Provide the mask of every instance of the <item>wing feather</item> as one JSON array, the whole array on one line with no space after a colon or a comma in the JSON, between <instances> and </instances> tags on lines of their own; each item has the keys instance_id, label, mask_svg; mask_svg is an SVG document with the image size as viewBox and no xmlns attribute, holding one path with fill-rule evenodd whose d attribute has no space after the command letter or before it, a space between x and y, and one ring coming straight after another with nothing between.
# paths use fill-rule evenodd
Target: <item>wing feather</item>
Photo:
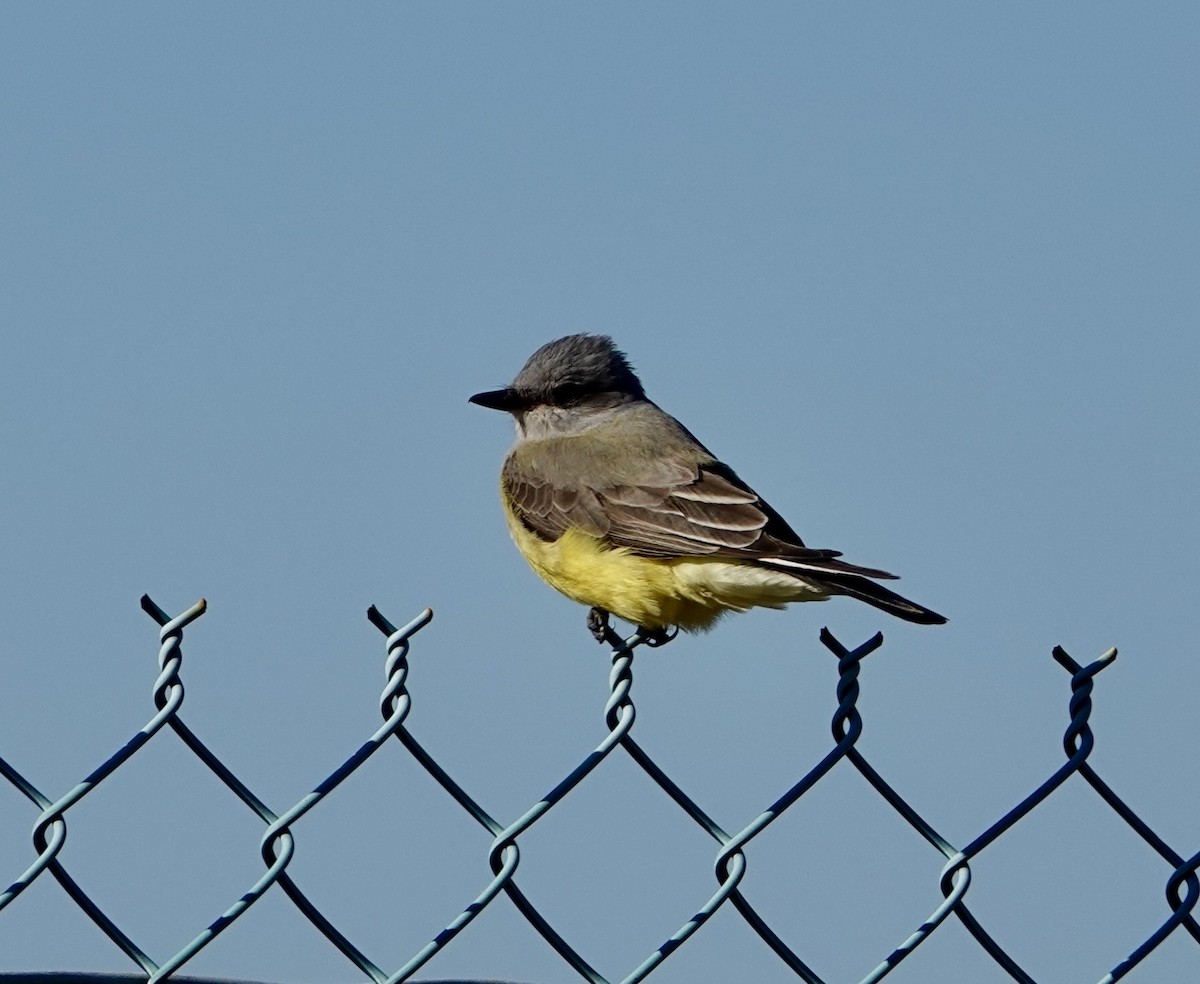
<instances>
[{"instance_id":1,"label":"wing feather","mask_svg":"<svg viewBox=\"0 0 1200 984\"><path fill-rule=\"evenodd\" d=\"M716 460L689 465L677 458L662 458L646 463L647 482L610 482L593 477L590 483L556 484L549 475L545 456L511 454L505 463L501 479L518 518L530 531L551 542L573 527L639 555L651 557L701 557L754 559L793 573L851 573L874 577L891 577L887 573L838 561L838 551L809 549L781 517L729 468ZM677 479L673 485L663 479Z\"/></svg>"}]
</instances>

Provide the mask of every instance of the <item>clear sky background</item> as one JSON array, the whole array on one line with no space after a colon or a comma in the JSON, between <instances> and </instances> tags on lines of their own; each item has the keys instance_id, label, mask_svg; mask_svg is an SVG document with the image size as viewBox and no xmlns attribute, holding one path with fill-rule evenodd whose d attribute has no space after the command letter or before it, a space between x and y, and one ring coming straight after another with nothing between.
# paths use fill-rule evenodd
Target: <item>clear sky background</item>
<instances>
[{"instance_id":1,"label":"clear sky background","mask_svg":"<svg viewBox=\"0 0 1200 984\"><path fill-rule=\"evenodd\" d=\"M184 719L277 811L297 801L376 729L385 647L364 613L373 602L398 624L429 604L437 617L413 645L411 730L496 817L515 820L601 739L609 659L585 634L582 609L538 583L507 540L495 487L511 424L465 398L509 380L536 346L570 331L609 332L629 354L652 396L738 469L811 543L904 575L899 589L951 617L945 628L911 626L845 599L740 617L635 660L636 737L727 829L741 829L827 751L836 663L816 640L823 624L852 645L883 628L887 643L863 665L864 753L950 841L963 846L1059 766L1070 688L1049 652L1058 643L1084 663L1116 644L1122 656L1097 679L1094 766L1184 856L1200 848L1196 756L1200 316L1200 7L1178 4L16 3L0 11L0 439L2 500L0 754L56 798L116 749L151 715L158 632L137 605L143 591L174 613L206 596L211 609L186 636ZM66 866L141 946L163 961L242 894L260 874L258 822L166 732L69 815ZM407 960L486 885L488 837L394 743L296 828L295 878L362 949L390 969ZM618 754L523 839L519 883L588 959L617 981L690 916L713 890L714 844ZM829 982L859 980L935 908L941 859L845 767L806 796L748 851L747 897ZM976 861L968 903L1038 981L1094 982L1164 920L1167 867L1076 778ZM186 971L311 984L359 977L275 889ZM46 876L0 916L0 970L135 970ZM420 976L555 982L578 979L501 897ZM792 975L731 910L723 910L652 978L655 982L789 981ZM909 984L994 984L1008 979L952 920L888 979ZM35 808L0 787L0 881L29 864ZM1144 984L1196 979L1200 948L1178 933L1128 979Z\"/></svg>"}]
</instances>

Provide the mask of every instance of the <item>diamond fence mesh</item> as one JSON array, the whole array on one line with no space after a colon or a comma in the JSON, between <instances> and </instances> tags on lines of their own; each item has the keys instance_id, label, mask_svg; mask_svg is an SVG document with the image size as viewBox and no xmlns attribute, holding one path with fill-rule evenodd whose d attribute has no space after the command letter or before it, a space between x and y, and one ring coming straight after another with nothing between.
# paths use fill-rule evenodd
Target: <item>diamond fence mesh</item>
<instances>
[{"instance_id":1,"label":"diamond fence mesh","mask_svg":"<svg viewBox=\"0 0 1200 984\"><path fill-rule=\"evenodd\" d=\"M275 886L347 961L374 984L397 984L413 977L434 955L451 946L501 894L581 978L594 984L608 982L550 922L517 885L521 837L588 777L608 756L620 749L715 843L715 891L679 928L621 980L626 984L645 979L725 905L732 908L797 978L810 984L826 984L741 893L749 844L838 765L845 761L945 860L937 882L943 901L862 980L863 984L881 981L953 916L988 956L1016 982L1037 983L989 933L967 904L972 861L1073 776L1078 776L1164 861L1165 902L1163 922L1100 981L1104 984L1122 979L1177 930L1200 942L1200 927L1192 914L1200 894L1200 852L1184 859L1108 786L1087 761L1094 744L1089 724L1094 679L1117 655L1113 649L1083 667L1059 647L1052 654L1070 678L1069 722L1063 738L1064 763L1012 808L961 848L950 843L871 765L855 745L863 728L857 705L861 661L883 644L881 634L850 650L825 629L820 639L838 660L837 707L832 720L833 747L807 773L741 830L728 833L693 800L630 735L636 713L630 694L635 650L663 642L637 633L624 640L609 627L605 638L612 650L609 697L605 707L606 737L567 775L519 817L506 823L493 818L423 747L405 726L412 699L407 688L408 658L413 637L432 620L428 609L399 629L373 606L367 617L386 638L385 687L379 700L384 723L338 768L290 808L276 813L227 767L181 719L183 630L206 611L203 601L172 618L146 596L141 606L160 625L159 674L154 687L155 715L114 754L68 792L52 800L1 757L0 773L41 811L31 834L36 858L0 896L0 931L4 910L47 873L149 981L166 980L182 968ZM60 862L70 811L166 727L264 823L260 847L264 870L254 884L178 952L157 960L142 949L92 899ZM491 837L486 885L444 928L397 969L383 970L315 905L288 873L296 849L291 827L394 738ZM38 975L0 975L11 982Z\"/></svg>"}]
</instances>

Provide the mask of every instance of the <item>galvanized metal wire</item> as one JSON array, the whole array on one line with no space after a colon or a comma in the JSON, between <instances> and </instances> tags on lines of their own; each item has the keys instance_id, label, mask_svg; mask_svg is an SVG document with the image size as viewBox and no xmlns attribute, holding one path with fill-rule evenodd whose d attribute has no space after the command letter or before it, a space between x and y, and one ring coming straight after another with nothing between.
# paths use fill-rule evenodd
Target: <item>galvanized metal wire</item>
<instances>
[{"instance_id":1,"label":"galvanized metal wire","mask_svg":"<svg viewBox=\"0 0 1200 984\"><path fill-rule=\"evenodd\" d=\"M953 916L996 964L1021 984L1037 982L988 932L967 904L972 862L1076 774L1165 862L1166 911L1162 923L1099 982L1106 984L1122 979L1171 935L1181 930L1200 944L1200 928L1193 914L1200 894L1200 853L1185 858L1164 841L1096 772L1087 761L1094 745L1090 722L1094 680L1117 656L1113 649L1084 666L1057 647L1052 656L1070 676L1069 722L1062 741L1066 761L1024 798L960 849L949 842L871 765L856 746L863 727L857 704L862 661L883 644L881 634L850 650L824 629L820 640L838 660L837 705L831 724L833 744L828 752L773 803L738 831L729 834L655 762L630 734L636 717L631 695L634 651L665 640L637 633L624 640L609 627L605 639L611 650L610 693L603 712L608 734L573 769L521 815L506 823L496 819L437 763L404 724L413 701L406 686L411 639L432 620L429 608L398 628L373 606L367 617L386 638L385 685L379 701L383 722L340 766L291 807L277 814L228 768L181 719L183 630L206 612L204 600L172 618L145 595L141 606L159 626L158 676L153 689L154 715L120 748L70 790L52 799L1 757L0 773L41 811L31 832L35 858L0 895L0 913L47 873L151 983L174 975L276 885L321 935L373 984L395 984L410 979L435 955L450 946L502 894L576 973L591 984L609 983L547 919L517 885L521 838L619 748L715 843L715 889L675 931L622 978L622 984L640 982L697 933L722 906L730 905L800 981L826 984L741 893L749 845L839 764L848 762L945 862L937 881L943 900L861 982L880 982ZM155 960L115 923L71 876L58 858L66 839L68 813L166 727L264 823L260 846L264 870L254 883L178 952ZM479 892L437 934L394 971L384 970L361 950L303 892L287 872L296 852L291 828L393 738L491 837L487 855L490 877Z\"/></svg>"}]
</instances>

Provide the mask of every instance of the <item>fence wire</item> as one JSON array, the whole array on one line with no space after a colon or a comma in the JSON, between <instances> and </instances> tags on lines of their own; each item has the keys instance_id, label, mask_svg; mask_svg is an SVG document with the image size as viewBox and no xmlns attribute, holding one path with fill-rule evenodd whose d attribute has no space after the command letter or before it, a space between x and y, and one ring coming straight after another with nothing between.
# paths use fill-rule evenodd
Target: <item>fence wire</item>
<instances>
[{"instance_id":1,"label":"fence wire","mask_svg":"<svg viewBox=\"0 0 1200 984\"><path fill-rule=\"evenodd\" d=\"M400 984L448 946L502 893L564 961L590 984L610 984L551 924L520 889L515 879L520 859L518 840L618 748L622 749L718 846L714 862L716 890L675 932L622 979L622 984L642 981L697 932L727 902L796 976L807 984L826 983L781 937L739 891L747 866L745 848L842 761L848 761L905 821L946 860L938 878L943 901L860 982L880 982L953 915L995 963L1021 984L1037 984L973 915L965 900L971 881L970 862L1076 773L1165 861L1170 870L1164 886L1168 913L1159 927L1098 982L1118 982L1180 927L1200 944L1200 927L1192 914L1200 894L1200 852L1186 859L1176 852L1109 787L1086 761L1094 745L1089 723L1094 679L1117 656L1114 648L1083 667L1058 646L1052 656L1070 676L1069 724L1062 740L1066 761L1027 796L962 848L954 847L877 772L855 746L863 727L857 707L861 661L883 643L879 634L851 651L824 629L820 640L838 658L837 708L832 720L833 748L790 789L741 830L729 834L668 776L630 735L636 713L630 696L634 651L642 645L659 645L665 640L636 633L624 640L609 627L605 639L612 649L610 694L604 710L608 734L573 770L522 815L507 824L496 820L436 762L404 725L412 703L406 686L411 639L433 618L429 608L398 629L373 606L367 616L386 638L385 687L379 700L384 723L343 764L291 807L278 815L256 796L184 723L179 712L184 693L181 678L183 629L206 612L204 600L172 618L145 595L141 607L160 625L159 674L152 693L157 712L127 743L64 795L52 800L1 757L0 773L41 810L31 834L37 858L0 896L1 911L47 871L95 924L154 983L176 973L276 884L319 932L374 984ZM166 726L266 825L259 845L265 871L252 886L180 951L159 962L146 953L89 896L58 860L67 835L66 814ZM394 737L440 786L491 835L489 882L444 928L394 972L385 971L352 943L295 884L287 870L296 852L291 827Z\"/></svg>"}]
</instances>

